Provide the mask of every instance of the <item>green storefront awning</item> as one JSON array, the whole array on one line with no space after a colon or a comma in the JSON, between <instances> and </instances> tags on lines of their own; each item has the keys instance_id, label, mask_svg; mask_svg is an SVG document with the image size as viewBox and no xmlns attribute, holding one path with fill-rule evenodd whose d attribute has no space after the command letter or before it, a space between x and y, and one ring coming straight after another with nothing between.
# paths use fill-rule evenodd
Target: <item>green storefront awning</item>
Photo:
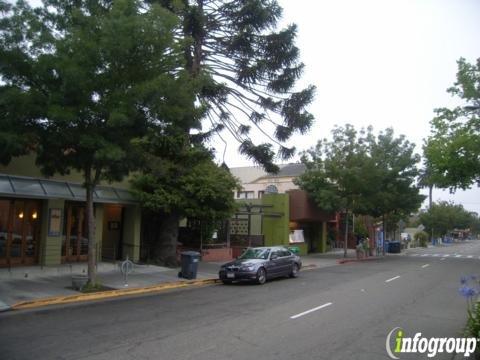
<instances>
[{"instance_id":1,"label":"green storefront awning","mask_svg":"<svg viewBox=\"0 0 480 360\"><path fill-rule=\"evenodd\" d=\"M79 184L68 182L35 178L15 176L3 174L0 174L0 196L47 199L58 198L76 201L86 201L86 190ZM131 204L137 203L130 192L128 190L107 186L97 186L94 195L94 202L99 203L108 203Z\"/></svg>"}]
</instances>

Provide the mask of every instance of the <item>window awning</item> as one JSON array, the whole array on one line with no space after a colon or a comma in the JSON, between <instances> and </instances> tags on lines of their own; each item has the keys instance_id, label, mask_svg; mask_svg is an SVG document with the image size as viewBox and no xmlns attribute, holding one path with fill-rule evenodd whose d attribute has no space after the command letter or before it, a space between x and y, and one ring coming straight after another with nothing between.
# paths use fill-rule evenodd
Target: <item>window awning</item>
<instances>
[{"instance_id":1,"label":"window awning","mask_svg":"<svg viewBox=\"0 0 480 360\"><path fill-rule=\"evenodd\" d=\"M79 184L67 182L27 177L13 176L12 175L0 174L0 196L37 198L46 199L58 198L77 201L86 201L86 190ZM108 203L131 204L137 203L130 192L128 190L116 188L108 186L97 186L94 193L94 202L99 203Z\"/></svg>"}]
</instances>

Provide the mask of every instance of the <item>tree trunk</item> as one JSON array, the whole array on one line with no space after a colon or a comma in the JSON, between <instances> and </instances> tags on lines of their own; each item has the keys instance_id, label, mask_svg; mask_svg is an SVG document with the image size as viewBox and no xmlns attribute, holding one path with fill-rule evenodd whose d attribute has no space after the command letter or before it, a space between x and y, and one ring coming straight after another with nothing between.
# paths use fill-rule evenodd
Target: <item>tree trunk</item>
<instances>
[{"instance_id":1,"label":"tree trunk","mask_svg":"<svg viewBox=\"0 0 480 360\"><path fill-rule=\"evenodd\" d=\"M387 229L386 228L386 219L384 214L382 217L383 239L382 246L382 254L385 255L385 251L386 233Z\"/></svg>"},{"instance_id":2,"label":"tree trunk","mask_svg":"<svg viewBox=\"0 0 480 360\"><path fill-rule=\"evenodd\" d=\"M344 255L345 259L347 257L348 241L348 209L345 214L346 215L345 224L345 232L344 249Z\"/></svg>"},{"instance_id":3,"label":"tree trunk","mask_svg":"<svg viewBox=\"0 0 480 360\"><path fill-rule=\"evenodd\" d=\"M95 186L94 182L92 182L91 171L89 168L85 173L85 177L86 199L86 214L87 222L88 244L88 280L89 284L94 285L96 284L96 266L97 262L96 255L95 223L93 207L93 194Z\"/></svg>"},{"instance_id":4,"label":"tree trunk","mask_svg":"<svg viewBox=\"0 0 480 360\"><path fill-rule=\"evenodd\" d=\"M433 189L433 185L430 185L429 188L429 209L433 208L432 207L432 201Z\"/></svg>"},{"instance_id":5,"label":"tree trunk","mask_svg":"<svg viewBox=\"0 0 480 360\"><path fill-rule=\"evenodd\" d=\"M153 246L154 260L159 264L170 267L175 267L178 265L176 253L180 218L177 214L171 213L173 214L166 214L163 216L158 228L158 236L156 241Z\"/></svg>"}]
</instances>

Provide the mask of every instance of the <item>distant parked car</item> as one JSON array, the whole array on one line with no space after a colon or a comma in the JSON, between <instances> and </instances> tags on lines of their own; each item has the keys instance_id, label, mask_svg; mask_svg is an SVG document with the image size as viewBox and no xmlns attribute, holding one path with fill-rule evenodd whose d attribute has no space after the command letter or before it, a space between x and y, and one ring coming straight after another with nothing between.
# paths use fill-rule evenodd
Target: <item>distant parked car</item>
<instances>
[{"instance_id":1,"label":"distant parked car","mask_svg":"<svg viewBox=\"0 0 480 360\"><path fill-rule=\"evenodd\" d=\"M247 248L236 260L222 265L219 273L219 277L224 284L229 284L235 281L240 281L247 280L254 281L260 284L264 284L269 279L285 276L297 277L302 265L300 257L294 254L286 248L281 246L274 246L272 247L263 247Z\"/></svg>"}]
</instances>

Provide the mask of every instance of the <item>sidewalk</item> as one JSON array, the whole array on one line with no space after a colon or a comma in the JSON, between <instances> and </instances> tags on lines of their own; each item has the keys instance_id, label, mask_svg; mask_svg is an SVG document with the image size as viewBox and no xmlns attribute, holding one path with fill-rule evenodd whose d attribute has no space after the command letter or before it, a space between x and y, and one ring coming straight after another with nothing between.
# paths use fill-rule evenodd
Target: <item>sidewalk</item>
<instances>
[{"instance_id":1,"label":"sidewalk","mask_svg":"<svg viewBox=\"0 0 480 360\"><path fill-rule=\"evenodd\" d=\"M87 263L76 263L50 267L31 266L27 267L0 268L0 311L8 309L12 305L22 302L47 298L75 296L82 293L72 289L71 275L87 274ZM203 279L206 283L218 278L218 271L222 262L199 262L197 276L198 282L178 278L179 268L174 269L152 265L135 265L133 272L128 277L128 286L126 286L124 278L120 271L119 263L112 263L100 262L97 267L99 281L105 288L113 290L150 288L160 285L173 285L169 288L176 287L183 287L194 283L198 285ZM343 259L343 250L339 252L334 252L323 254L313 254L302 257L303 268L321 268L338 265L339 259ZM349 254L349 258L354 260L354 252Z\"/></svg>"},{"instance_id":2,"label":"sidewalk","mask_svg":"<svg viewBox=\"0 0 480 360\"><path fill-rule=\"evenodd\" d=\"M87 274L87 263L78 263L76 264L69 264L52 267L19 267L8 269L4 268L0 269L0 308L2 303L12 305L19 302L55 296L78 295L78 291L72 289L71 275ZM152 265L135 265L133 272L128 275L128 286L126 286L124 278L120 271L119 264L102 262L98 264L97 271L98 280L105 288L112 289L139 288L164 283L177 282L182 279L178 278L179 268L174 269ZM219 265L212 263L200 263L196 279L209 279L217 277Z\"/></svg>"}]
</instances>

